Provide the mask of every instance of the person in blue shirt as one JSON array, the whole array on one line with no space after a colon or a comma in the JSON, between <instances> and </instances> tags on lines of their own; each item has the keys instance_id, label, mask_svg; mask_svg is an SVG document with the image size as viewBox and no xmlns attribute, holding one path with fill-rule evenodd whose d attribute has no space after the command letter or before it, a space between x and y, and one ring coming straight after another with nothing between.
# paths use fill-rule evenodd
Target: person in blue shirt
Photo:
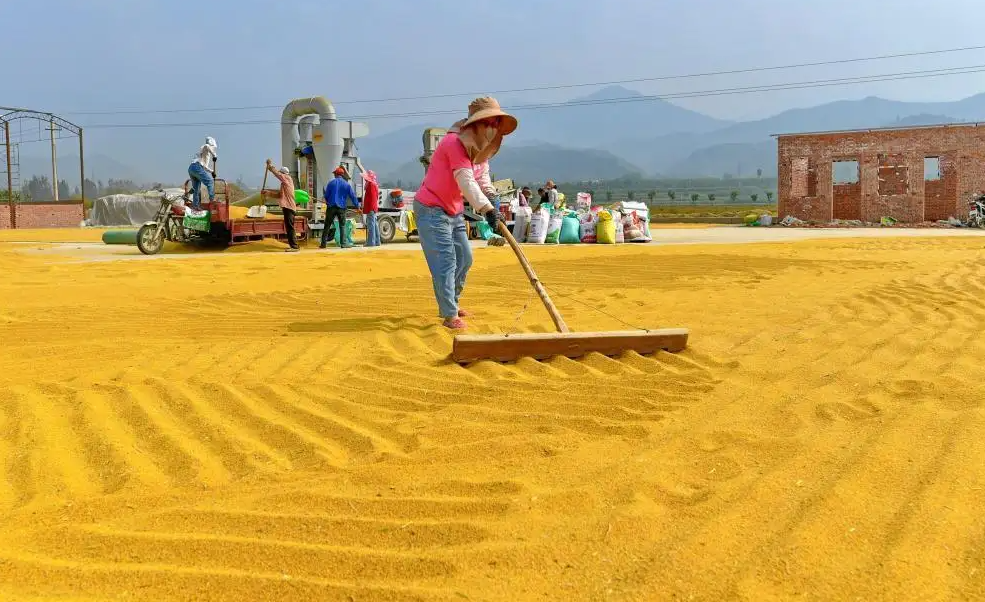
<instances>
[{"instance_id":1,"label":"person in blue shirt","mask_svg":"<svg viewBox=\"0 0 985 602\"><path fill-rule=\"evenodd\" d=\"M359 202L350 183L344 178L346 171L340 166L333 171L335 178L324 187L324 199L326 203L326 212L324 228L322 233L320 249L326 248L328 239L328 233L333 221L338 220L336 239L340 248L346 248L352 245L345 245L345 226L347 201L351 200L355 208L360 208Z\"/></svg>"}]
</instances>

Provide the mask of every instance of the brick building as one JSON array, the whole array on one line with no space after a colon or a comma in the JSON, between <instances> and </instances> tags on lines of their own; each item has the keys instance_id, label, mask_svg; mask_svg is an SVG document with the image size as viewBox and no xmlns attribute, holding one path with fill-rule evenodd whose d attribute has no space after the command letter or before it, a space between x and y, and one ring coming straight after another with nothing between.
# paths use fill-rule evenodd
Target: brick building
<instances>
[{"instance_id":1,"label":"brick building","mask_svg":"<svg viewBox=\"0 0 985 602\"><path fill-rule=\"evenodd\" d=\"M82 203L78 201L59 202L19 203L12 206L6 203L0 204L0 229L10 229L12 225L19 229L40 228L65 228L78 227L84 218L84 208Z\"/></svg>"},{"instance_id":2,"label":"brick building","mask_svg":"<svg viewBox=\"0 0 985 602\"><path fill-rule=\"evenodd\" d=\"M985 124L972 123L900 128L890 128L777 135L778 145L778 210L781 218L789 215L806 221L857 220L876 223L885 215L903 222L933 221L966 216L969 197L977 191L985 191Z\"/></svg>"}]
</instances>

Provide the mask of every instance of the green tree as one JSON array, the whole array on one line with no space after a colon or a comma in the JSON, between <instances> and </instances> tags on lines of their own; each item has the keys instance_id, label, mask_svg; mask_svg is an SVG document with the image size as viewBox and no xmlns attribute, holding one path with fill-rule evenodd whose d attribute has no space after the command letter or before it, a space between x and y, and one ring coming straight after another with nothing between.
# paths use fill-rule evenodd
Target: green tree
<instances>
[{"instance_id":1,"label":"green tree","mask_svg":"<svg viewBox=\"0 0 985 602\"><path fill-rule=\"evenodd\" d=\"M767 191L765 192L768 202L770 202L771 204L774 194L772 191Z\"/></svg>"},{"instance_id":2,"label":"green tree","mask_svg":"<svg viewBox=\"0 0 985 602\"><path fill-rule=\"evenodd\" d=\"M750 195L750 198L753 204L757 203L759 194L754 193Z\"/></svg>"},{"instance_id":3,"label":"green tree","mask_svg":"<svg viewBox=\"0 0 985 602\"><path fill-rule=\"evenodd\" d=\"M39 176L35 175L22 187L22 202L29 202L49 201L53 199L53 193L51 183L47 176Z\"/></svg>"},{"instance_id":4,"label":"green tree","mask_svg":"<svg viewBox=\"0 0 985 602\"><path fill-rule=\"evenodd\" d=\"M66 180L61 180L58 184L58 195L60 200L68 200L71 195L71 190L69 185Z\"/></svg>"},{"instance_id":5,"label":"green tree","mask_svg":"<svg viewBox=\"0 0 985 602\"><path fill-rule=\"evenodd\" d=\"M613 197L613 194L611 190L607 190L605 194L606 200L607 202L611 202Z\"/></svg>"},{"instance_id":6,"label":"green tree","mask_svg":"<svg viewBox=\"0 0 985 602\"><path fill-rule=\"evenodd\" d=\"M651 190L647 194L648 199L652 204L656 196L656 192Z\"/></svg>"},{"instance_id":7,"label":"green tree","mask_svg":"<svg viewBox=\"0 0 985 602\"><path fill-rule=\"evenodd\" d=\"M4 189L0 190L0 204L5 204L9 202L8 196L8 192L5 187ZM16 204L22 201L22 194L15 190L13 193L13 200ZM0 211L4 210L0 207Z\"/></svg>"},{"instance_id":8,"label":"green tree","mask_svg":"<svg viewBox=\"0 0 985 602\"><path fill-rule=\"evenodd\" d=\"M676 197L676 192L673 190L668 190L667 195L672 202L675 201Z\"/></svg>"},{"instance_id":9,"label":"green tree","mask_svg":"<svg viewBox=\"0 0 985 602\"><path fill-rule=\"evenodd\" d=\"M699 198L699 194L693 192L690 196L692 204L696 204Z\"/></svg>"},{"instance_id":10,"label":"green tree","mask_svg":"<svg viewBox=\"0 0 985 602\"><path fill-rule=\"evenodd\" d=\"M738 190L732 190L730 193L730 200L732 204L735 204L737 199L739 195L740 194Z\"/></svg>"},{"instance_id":11,"label":"green tree","mask_svg":"<svg viewBox=\"0 0 985 602\"><path fill-rule=\"evenodd\" d=\"M714 203L716 198L716 195L713 193L708 193L707 196L708 201L712 203Z\"/></svg>"},{"instance_id":12,"label":"green tree","mask_svg":"<svg viewBox=\"0 0 985 602\"><path fill-rule=\"evenodd\" d=\"M757 178L762 178L762 174L763 172L762 168L758 168L757 171Z\"/></svg>"},{"instance_id":13,"label":"green tree","mask_svg":"<svg viewBox=\"0 0 985 602\"><path fill-rule=\"evenodd\" d=\"M627 193L627 197L629 201L633 201L635 198L635 193L634 191L630 191Z\"/></svg>"},{"instance_id":14,"label":"green tree","mask_svg":"<svg viewBox=\"0 0 985 602\"><path fill-rule=\"evenodd\" d=\"M85 179L84 188L85 196L89 199L93 199L99 196L99 190L96 183L89 179Z\"/></svg>"}]
</instances>

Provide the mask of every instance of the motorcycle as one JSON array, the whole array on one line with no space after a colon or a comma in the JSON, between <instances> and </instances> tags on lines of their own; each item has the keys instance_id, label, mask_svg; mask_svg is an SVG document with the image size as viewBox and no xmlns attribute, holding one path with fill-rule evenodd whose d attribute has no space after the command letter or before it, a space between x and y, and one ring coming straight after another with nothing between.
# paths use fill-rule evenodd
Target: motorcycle
<instances>
[{"instance_id":1,"label":"motorcycle","mask_svg":"<svg viewBox=\"0 0 985 602\"><path fill-rule=\"evenodd\" d=\"M140 251L147 255L154 255L162 250L165 239L172 242L188 242L193 235L183 224L187 196L162 193L160 206L154 220L146 222L139 229L137 235L137 245Z\"/></svg>"},{"instance_id":2,"label":"motorcycle","mask_svg":"<svg viewBox=\"0 0 985 602\"><path fill-rule=\"evenodd\" d=\"M969 214L967 222L969 227L980 228L985 228L985 194L978 194L969 201Z\"/></svg>"}]
</instances>

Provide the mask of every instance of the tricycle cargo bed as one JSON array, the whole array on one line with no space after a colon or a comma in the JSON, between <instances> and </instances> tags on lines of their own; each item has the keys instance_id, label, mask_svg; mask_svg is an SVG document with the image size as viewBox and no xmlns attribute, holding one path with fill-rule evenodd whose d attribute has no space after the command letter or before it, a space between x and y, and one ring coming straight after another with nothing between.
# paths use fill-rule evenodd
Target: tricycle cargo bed
<instances>
[{"instance_id":1,"label":"tricycle cargo bed","mask_svg":"<svg viewBox=\"0 0 985 602\"><path fill-rule=\"evenodd\" d=\"M245 219L233 219L229 223L232 242L242 242L267 238L286 239L286 229L283 221L279 220ZM300 216L295 216L294 222L297 238L301 240L305 240L307 233L307 220Z\"/></svg>"}]
</instances>

